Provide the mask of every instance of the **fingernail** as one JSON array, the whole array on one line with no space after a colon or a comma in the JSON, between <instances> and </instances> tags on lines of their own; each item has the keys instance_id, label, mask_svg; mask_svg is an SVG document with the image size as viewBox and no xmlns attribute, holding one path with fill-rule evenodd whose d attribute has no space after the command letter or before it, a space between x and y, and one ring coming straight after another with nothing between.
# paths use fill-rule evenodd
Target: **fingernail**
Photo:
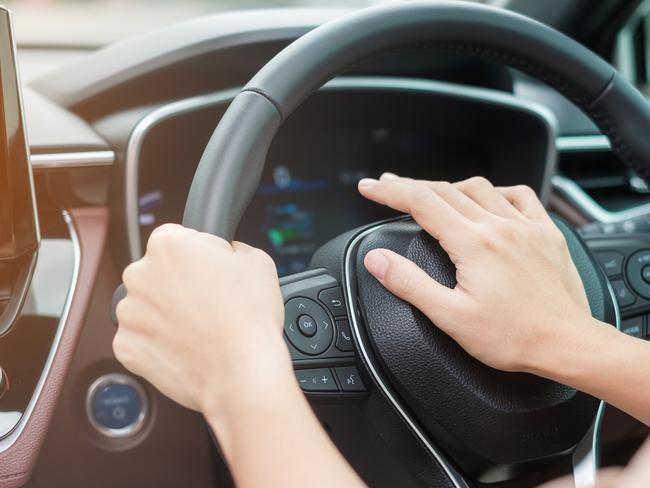
<instances>
[{"instance_id":1,"label":"fingernail","mask_svg":"<svg viewBox=\"0 0 650 488\"><path fill-rule=\"evenodd\" d=\"M393 173L389 172L385 172L380 176L380 180L387 180L398 179L399 177L399 176Z\"/></svg>"},{"instance_id":2,"label":"fingernail","mask_svg":"<svg viewBox=\"0 0 650 488\"><path fill-rule=\"evenodd\" d=\"M378 180L371 178L362 178L358 183L359 188L363 187L364 188L369 188L377 184Z\"/></svg>"},{"instance_id":3,"label":"fingernail","mask_svg":"<svg viewBox=\"0 0 650 488\"><path fill-rule=\"evenodd\" d=\"M382 250L372 250L365 256L364 263L368 271L380 282L384 280L389 267L390 261Z\"/></svg>"}]
</instances>

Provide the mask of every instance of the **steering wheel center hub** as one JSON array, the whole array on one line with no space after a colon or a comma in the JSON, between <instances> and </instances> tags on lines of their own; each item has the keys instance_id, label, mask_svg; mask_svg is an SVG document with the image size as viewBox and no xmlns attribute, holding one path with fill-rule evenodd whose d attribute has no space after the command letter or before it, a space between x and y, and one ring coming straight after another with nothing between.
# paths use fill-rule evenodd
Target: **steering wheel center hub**
<instances>
[{"instance_id":1,"label":"steering wheel center hub","mask_svg":"<svg viewBox=\"0 0 650 488\"><path fill-rule=\"evenodd\" d=\"M465 352L455 341L429 321L421 312L393 295L368 273L363 263L366 253L375 248L387 248L411 259L437 281L452 288L456 284L455 267L438 243L412 221L401 221L380 226L360 239L352 249L354 269L348 271L356 282L363 331L373 358L386 381L430 435L463 465L516 463L548 456L565 451L576 445L589 429L598 407L598 400L573 389L529 374L502 372L484 365ZM574 259L585 282L593 312L600 320L615 321L613 300L606 283L581 242L567 226L557 223L566 235ZM480 335L482 323L466 324Z\"/></svg>"}]
</instances>

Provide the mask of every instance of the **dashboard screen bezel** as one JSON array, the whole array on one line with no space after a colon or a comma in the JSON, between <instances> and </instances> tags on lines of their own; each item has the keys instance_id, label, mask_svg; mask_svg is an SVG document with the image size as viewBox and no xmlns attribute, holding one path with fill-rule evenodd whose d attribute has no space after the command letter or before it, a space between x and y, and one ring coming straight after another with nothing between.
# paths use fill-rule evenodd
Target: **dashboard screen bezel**
<instances>
[{"instance_id":1,"label":"dashboard screen bezel","mask_svg":"<svg viewBox=\"0 0 650 488\"><path fill-rule=\"evenodd\" d=\"M4 30L0 44L0 106L3 115L0 119L0 187L0 263L11 261L33 254L38 250L40 235L33 177L26 131L22 88L17 61L17 54L11 13L7 8L0 6L0 30Z\"/></svg>"},{"instance_id":2,"label":"dashboard screen bezel","mask_svg":"<svg viewBox=\"0 0 650 488\"><path fill-rule=\"evenodd\" d=\"M302 141L309 148L319 147L306 133L310 130L325 133L331 128L349 130L368 127L368 119L376 124L382 116L392 120L390 128L410 127L422 116L427 118L427 124L417 127L434 127L440 137L449 136L464 141L462 147L481 147L491 163L495 183L503 185L526 184L535 189L543 202L547 201L550 189L550 179L555 169L557 157L555 145L556 120L549 111L509 93L430 80L395 78L346 77L330 82L306 101L285 123L271 146L265 173L278 161L288 158L278 157L277 150L288 140L292 159L296 160L296 141ZM187 192L197 163L214 127L237 90L229 90L173 102L155 109L137 123L127 144L125 206L129 257L130 261L141 258L150 230L164 222L180 222ZM273 250L262 245L244 231L255 223L251 215L260 196L259 191L242 220L235 238L261 247L273 256ZM161 215L151 212L151 198L155 193L157 205L170 208ZM160 184L159 177L170 177L171 185ZM404 167L385 169L404 174ZM319 166L311 157L304 164ZM349 145L342 149L349 158L351 149ZM434 179L440 177L437 173L426 176ZM345 123L341 123L340 116L345 116ZM261 185L266 182L263 173Z\"/></svg>"}]
</instances>

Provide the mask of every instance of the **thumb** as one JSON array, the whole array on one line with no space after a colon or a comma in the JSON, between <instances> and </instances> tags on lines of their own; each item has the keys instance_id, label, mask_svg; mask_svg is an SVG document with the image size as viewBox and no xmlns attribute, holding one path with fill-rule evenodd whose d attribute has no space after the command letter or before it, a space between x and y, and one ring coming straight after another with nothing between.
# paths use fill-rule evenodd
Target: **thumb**
<instances>
[{"instance_id":1,"label":"thumb","mask_svg":"<svg viewBox=\"0 0 650 488\"><path fill-rule=\"evenodd\" d=\"M366 254L364 261L367 270L388 290L401 299L411 304L420 310L434 322L438 322L436 316L449 309L449 304L456 298L453 290L439 283L432 278L412 261L392 251L384 249L374 249Z\"/></svg>"}]
</instances>

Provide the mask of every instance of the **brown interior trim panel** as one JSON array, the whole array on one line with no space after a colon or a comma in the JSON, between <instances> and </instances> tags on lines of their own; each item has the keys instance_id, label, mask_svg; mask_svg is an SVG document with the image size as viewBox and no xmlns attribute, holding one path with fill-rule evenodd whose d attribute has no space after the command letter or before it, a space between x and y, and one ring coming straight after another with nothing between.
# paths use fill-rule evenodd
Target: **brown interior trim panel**
<instances>
[{"instance_id":1,"label":"brown interior trim panel","mask_svg":"<svg viewBox=\"0 0 650 488\"><path fill-rule=\"evenodd\" d=\"M76 262L65 306L60 312L62 319L58 325L46 363L28 407L13 431L0 440L0 463L5 474L0 478L0 488L12 488L25 485L28 481L52 418L53 413L61 392L81 330L93 289L106 241L108 225L108 211L105 207L72 209L68 213L68 226L71 232L71 239L78 248L74 258ZM28 299L22 314L38 315L39 311L37 301L31 307ZM0 416L3 404L12 401L12 389L0 401ZM47 260L46 238L38 260ZM12 371L7 367L7 375L11 383ZM38 264L34 279L38 280ZM20 323L8 335L15 333ZM61 250L54 247L52 252L56 253ZM56 259L62 259L61 255L52 257ZM44 314L51 313L45 309Z\"/></svg>"}]
</instances>

